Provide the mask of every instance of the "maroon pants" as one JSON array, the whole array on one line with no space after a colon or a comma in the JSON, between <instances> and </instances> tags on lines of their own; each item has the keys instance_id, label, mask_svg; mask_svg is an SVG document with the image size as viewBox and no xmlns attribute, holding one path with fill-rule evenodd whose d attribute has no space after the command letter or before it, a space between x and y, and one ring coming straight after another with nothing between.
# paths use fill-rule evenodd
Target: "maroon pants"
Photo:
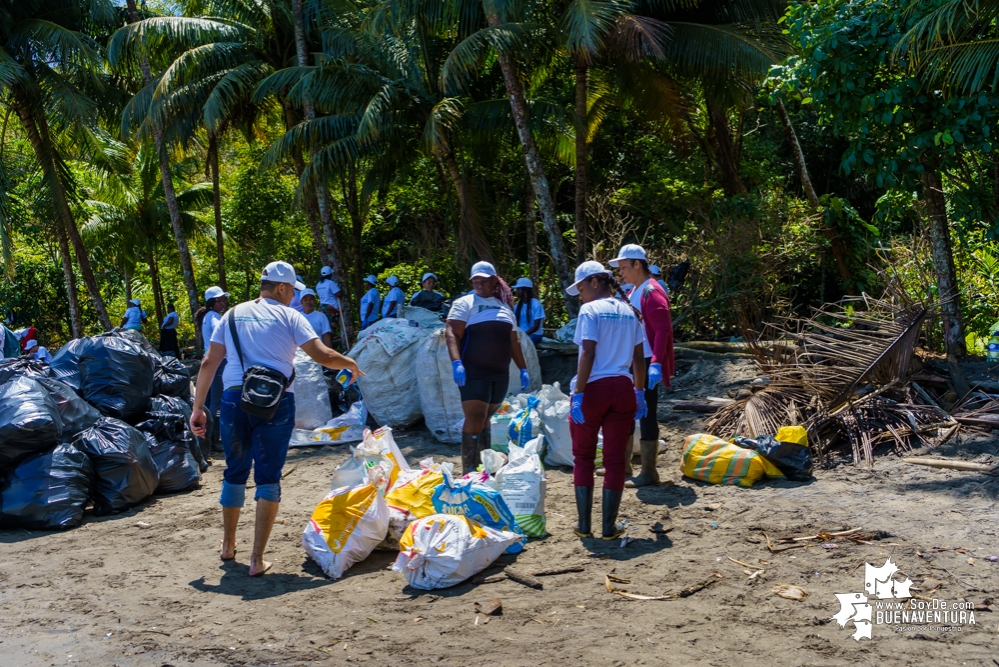
<instances>
[{"instance_id":1,"label":"maroon pants","mask_svg":"<svg viewBox=\"0 0 999 667\"><path fill-rule=\"evenodd\" d=\"M633 380L623 376L616 376L587 383L583 395L582 406L585 424L570 423L574 461L574 486L592 487L594 483L594 472L598 432L603 429L603 442L604 488L617 491L624 489L626 447L635 420L636 404Z\"/></svg>"}]
</instances>

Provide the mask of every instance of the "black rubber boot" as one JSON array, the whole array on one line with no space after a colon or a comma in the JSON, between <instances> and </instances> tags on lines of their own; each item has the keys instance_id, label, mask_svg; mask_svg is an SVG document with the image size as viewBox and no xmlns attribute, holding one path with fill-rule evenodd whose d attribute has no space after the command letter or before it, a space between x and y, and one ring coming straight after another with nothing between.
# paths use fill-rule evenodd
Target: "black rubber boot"
<instances>
[{"instance_id":1,"label":"black rubber boot","mask_svg":"<svg viewBox=\"0 0 999 667\"><path fill-rule=\"evenodd\" d=\"M627 481L625 486L629 488L634 488L660 484L660 480L657 469L658 445L658 440L640 440L641 466L641 473L632 480Z\"/></svg>"},{"instance_id":2,"label":"black rubber boot","mask_svg":"<svg viewBox=\"0 0 999 667\"><path fill-rule=\"evenodd\" d=\"M480 434L476 434L462 433L461 451L463 475L468 474L475 471L479 463L479 446Z\"/></svg>"},{"instance_id":3,"label":"black rubber boot","mask_svg":"<svg viewBox=\"0 0 999 667\"><path fill-rule=\"evenodd\" d=\"M485 429L479 433L478 451L480 452L491 448L491 423L487 422Z\"/></svg>"},{"instance_id":4,"label":"black rubber boot","mask_svg":"<svg viewBox=\"0 0 999 667\"><path fill-rule=\"evenodd\" d=\"M613 540L619 538L624 534L625 530L623 526L617 523L617 517L620 504L623 495L623 491L613 491L604 487L602 501L602 539L607 540Z\"/></svg>"},{"instance_id":5,"label":"black rubber boot","mask_svg":"<svg viewBox=\"0 0 999 667\"><path fill-rule=\"evenodd\" d=\"M573 532L580 538L592 538L592 507L594 490L594 486L575 486L575 495L578 519L577 525Z\"/></svg>"}]
</instances>

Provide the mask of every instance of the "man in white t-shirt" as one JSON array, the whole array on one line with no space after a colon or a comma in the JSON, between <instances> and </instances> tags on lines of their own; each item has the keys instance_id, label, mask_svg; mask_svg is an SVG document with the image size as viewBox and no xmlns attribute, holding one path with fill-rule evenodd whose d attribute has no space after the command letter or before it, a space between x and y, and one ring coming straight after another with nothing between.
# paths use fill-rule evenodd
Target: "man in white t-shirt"
<instances>
[{"instance_id":1,"label":"man in white t-shirt","mask_svg":"<svg viewBox=\"0 0 999 667\"><path fill-rule=\"evenodd\" d=\"M303 308L303 314L310 324L315 332L326 346L332 347L332 340L331 329L328 318L325 313L315 310L316 302L316 293L311 289L304 289L301 294L301 300Z\"/></svg>"},{"instance_id":2,"label":"man in white t-shirt","mask_svg":"<svg viewBox=\"0 0 999 667\"><path fill-rule=\"evenodd\" d=\"M399 281L397 277L393 275L387 278L386 282L391 288L384 300L382 307L382 318L394 318L399 316L399 306L405 303L405 293L398 287Z\"/></svg>"},{"instance_id":3,"label":"man in white t-shirt","mask_svg":"<svg viewBox=\"0 0 999 667\"><path fill-rule=\"evenodd\" d=\"M120 326L125 329L140 331L141 333L143 324L147 321L147 315L145 311L141 309L141 305L138 299L128 301L129 306L126 310Z\"/></svg>"},{"instance_id":4,"label":"man in white t-shirt","mask_svg":"<svg viewBox=\"0 0 999 667\"><path fill-rule=\"evenodd\" d=\"M52 360L52 356L45 347L39 346L37 340L29 340L25 347L25 357L39 361L46 364L50 364Z\"/></svg>"},{"instance_id":5,"label":"man in white t-shirt","mask_svg":"<svg viewBox=\"0 0 999 667\"><path fill-rule=\"evenodd\" d=\"M190 424L193 434L204 437L206 428L205 399L216 369L224 358L228 360L223 375L224 391L221 410L222 438L226 459L220 502L223 508L224 532L220 555L224 561L235 558L236 532L240 511L244 503L246 483L252 467L254 474L257 507L253 549L250 560L249 576L260 576L272 566L262 557L279 507L281 474L294 425L295 408L293 375L296 350L300 347L308 356L329 369L351 369L354 379L363 374L352 359L342 356L321 342L310 324L302 314L288 307L296 290L306 289L296 278L293 267L285 262L271 262L261 273L259 298L233 307L215 328L199 373ZM267 420L244 413L240 405L244 370L259 365L277 371L290 381L275 414ZM239 347L234 344L232 327L237 330Z\"/></svg>"}]
</instances>

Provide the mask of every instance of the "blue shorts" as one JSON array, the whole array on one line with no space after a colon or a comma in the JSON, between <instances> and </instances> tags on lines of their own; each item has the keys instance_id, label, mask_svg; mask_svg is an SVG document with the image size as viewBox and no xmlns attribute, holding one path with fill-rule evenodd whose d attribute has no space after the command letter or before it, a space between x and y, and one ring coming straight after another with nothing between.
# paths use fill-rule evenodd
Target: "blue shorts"
<instances>
[{"instance_id":1,"label":"blue shorts","mask_svg":"<svg viewBox=\"0 0 999 667\"><path fill-rule=\"evenodd\" d=\"M223 391L221 406L221 429L222 443L226 457L226 468L223 473L224 481L229 485L245 486L252 468L258 489L257 498L261 498L261 487L268 487L276 491L276 498L279 499L279 485L295 421L295 402L293 393L286 393L281 400L276 413L269 421L245 414L239 406L241 391L237 389ZM263 498L276 501L274 497Z\"/></svg>"}]
</instances>

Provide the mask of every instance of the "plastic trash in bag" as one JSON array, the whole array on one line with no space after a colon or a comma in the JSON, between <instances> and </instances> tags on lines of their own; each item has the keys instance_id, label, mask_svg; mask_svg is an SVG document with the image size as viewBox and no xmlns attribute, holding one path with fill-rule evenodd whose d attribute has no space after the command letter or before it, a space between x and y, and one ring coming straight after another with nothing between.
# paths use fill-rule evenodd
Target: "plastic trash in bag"
<instances>
[{"instance_id":1,"label":"plastic trash in bag","mask_svg":"<svg viewBox=\"0 0 999 667\"><path fill-rule=\"evenodd\" d=\"M509 546L519 543L524 537L511 531L498 530L481 524L464 515L438 514L412 522L400 541L400 553L393 565L393 570L402 574L413 588L424 590L443 588L459 584L491 565Z\"/></svg>"},{"instance_id":2,"label":"plastic trash in bag","mask_svg":"<svg viewBox=\"0 0 999 667\"><path fill-rule=\"evenodd\" d=\"M191 398L191 377L189 372L182 362L174 357L158 357L156 367L154 371L153 394L178 397L185 400Z\"/></svg>"},{"instance_id":3,"label":"plastic trash in bag","mask_svg":"<svg viewBox=\"0 0 999 667\"><path fill-rule=\"evenodd\" d=\"M539 435L543 435L542 422L538 410L540 399L534 395L527 398L526 406L516 413L511 420L508 431L510 443L522 447Z\"/></svg>"},{"instance_id":4,"label":"plastic trash in bag","mask_svg":"<svg viewBox=\"0 0 999 667\"><path fill-rule=\"evenodd\" d=\"M192 413L192 406L187 400L174 396L159 395L151 398L149 412L152 413L168 413L182 415L189 421Z\"/></svg>"},{"instance_id":5,"label":"plastic trash in bag","mask_svg":"<svg viewBox=\"0 0 999 667\"><path fill-rule=\"evenodd\" d=\"M739 485L747 488L763 477L783 477L781 471L753 449L747 449L709 434L694 434L686 438L681 463L681 470L684 475L690 478L714 484Z\"/></svg>"},{"instance_id":6,"label":"plastic trash in bag","mask_svg":"<svg viewBox=\"0 0 999 667\"><path fill-rule=\"evenodd\" d=\"M526 538L502 496L496 489L471 480L461 479L456 480L449 474L444 474L442 483L434 492L432 499L435 510L439 513L464 516L496 530L513 532L521 536L520 540L508 546L507 552L513 554L521 552L526 544Z\"/></svg>"},{"instance_id":7,"label":"plastic trash in bag","mask_svg":"<svg viewBox=\"0 0 999 667\"><path fill-rule=\"evenodd\" d=\"M63 426L57 406L46 388L36 380L28 377L18 376L0 386L0 473L12 467L30 455L48 450L60 442L63 434Z\"/></svg>"},{"instance_id":8,"label":"plastic trash in bag","mask_svg":"<svg viewBox=\"0 0 999 667\"><path fill-rule=\"evenodd\" d=\"M90 342L89 338L72 339L61 347L59 351L55 354L49 366L50 374L54 377L64 382L75 390L79 391L81 386L80 379L80 374L78 366L79 355Z\"/></svg>"},{"instance_id":9,"label":"plastic trash in bag","mask_svg":"<svg viewBox=\"0 0 999 667\"><path fill-rule=\"evenodd\" d=\"M571 408L568 396L561 392L558 382L551 385L544 385L538 395L541 402L539 410L545 436L544 463L549 466L574 466L574 460L568 416Z\"/></svg>"},{"instance_id":10,"label":"plastic trash in bag","mask_svg":"<svg viewBox=\"0 0 999 667\"><path fill-rule=\"evenodd\" d=\"M188 428L188 423L182 415L166 413L150 413L150 419L139 424L136 428L147 436L147 441L159 474L159 482L155 492L164 493L182 491L196 486L202 480L199 464L194 454L193 435Z\"/></svg>"},{"instance_id":11,"label":"plastic trash in bag","mask_svg":"<svg viewBox=\"0 0 999 667\"><path fill-rule=\"evenodd\" d=\"M573 344L577 325L577 319L573 317L567 324L560 328L555 333L555 339L560 342Z\"/></svg>"},{"instance_id":12,"label":"plastic trash in bag","mask_svg":"<svg viewBox=\"0 0 999 667\"><path fill-rule=\"evenodd\" d=\"M0 360L0 384L4 383L17 376L22 376L35 378L46 377L51 377L47 365L39 361L23 357Z\"/></svg>"},{"instance_id":13,"label":"plastic trash in bag","mask_svg":"<svg viewBox=\"0 0 999 667\"><path fill-rule=\"evenodd\" d=\"M363 400L354 402L346 413L332 419L324 426L316 429L315 432L324 434L329 437L327 441L336 444L363 440L368 414Z\"/></svg>"},{"instance_id":14,"label":"plastic trash in bag","mask_svg":"<svg viewBox=\"0 0 999 667\"><path fill-rule=\"evenodd\" d=\"M804 482L812 479L813 462L808 443L807 432L803 426L785 426L780 428L776 436L762 436L755 438L735 437L735 445L757 451L782 472L784 476L791 480Z\"/></svg>"},{"instance_id":15,"label":"plastic trash in bag","mask_svg":"<svg viewBox=\"0 0 999 667\"><path fill-rule=\"evenodd\" d=\"M390 428L384 427L375 431L366 431L362 443L356 447L351 448L351 457L335 467L331 483L331 490L344 486L353 486L364 483L368 470L376 466L382 469L386 482L386 491L395 485L400 472L410 470L410 466L394 441Z\"/></svg>"},{"instance_id":16,"label":"plastic trash in bag","mask_svg":"<svg viewBox=\"0 0 999 667\"><path fill-rule=\"evenodd\" d=\"M73 441L74 446L87 454L94 464L97 476L93 497L95 514L102 515L120 512L140 502L155 491L159 482L159 474L144 434L126 423L113 418L103 417L92 427L81 432Z\"/></svg>"},{"instance_id":17,"label":"plastic trash in bag","mask_svg":"<svg viewBox=\"0 0 999 667\"><path fill-rule=\"evenodd\" d=\"M496 484L502 497L513 514L516 522L528 537L544 537L546 533L545 501L546 495L546 478L539 456L545 439L539 435L522 447L510 443L508 462L495 473Z\"/></svg>"},{"instance_id":18,"label":"plastic trash in bag","mask_svg":"<svg viewBox=\"0 0 999 667\"><path fill-rule=\"evenodd\" d=\"M80 397L70 386L59 380L48 377L40 377L35 379L47 389L57 408L63 425L63 438L68 440L81 431L94 425L101 416L100 412Z\"/></svg>"},{"instance_id":19,"label":"plastic trash in bag","mask_svg":"<svg viewBox=\"0 0 999 667\"><path fill-rule=\"evenodd\" d=\"M324 426L333 416L329 395L329 385L322 366L315 361L299 348L296 352L294 362L295 426L300 429L311 430Z\"/></svg>"},{"instance_id":20,"label":"plastic trash in bag","mask_svg":"<svg viewBox=\"0 0 999 667\"><path fill-rule=\"evenodd\" d=\"M178 397L166 396L155 396L151 399L149 414L160 413L168 413L183 416L185 424L189 423L192 411L191 403ZM193 439L190 444L192 454L199 465L199 469L203 472L208 468L207 460L211 455L211 443L209 439L191 435ZM213 416L206 411L206 434L212 432L213 424Z\"/></svg>"},{"instance_id":21,"label":"plastic trash in bag","mask_svg":"<svg viewBox=\"0 0 999 667\"><path fill-rule=\"evenodd\" d=\"M35 455L23 461L13 470L0 488L0 524L34 530L53 530L77 527L82 523L86 504L95 481L94 467L88 456L68 443L61 443L49 452Z\"/></svg>"},{"instance_id":22,"label":"plastic trash in bag","mask_svg":"<svg viewBox=\"0 0 999 667\"><path fill-rule=\"evenodd\" d=\"M381 475L381 471L372 470L370 479L363 484L335 489L318 504L303 532L302 545L308 556L314 560L328 577L338 580L355 563L365 559L385 538L389 527L389 514L386 502L379 488L383 483L373 477Z\"/></svg>"},{"instance_id":23,"label":"plastic trash in bag","mask_svg":"<svg viewBox=\"0 0 999 667\"><path fill-rule=\"evenodd\" d=\"M154 368L153 359L137 344L128 338L112 334L92 337L79 356L81 395L105 415L133 423L141 420L148 409L153 392Z\"/></svg>"}]
</instances>

